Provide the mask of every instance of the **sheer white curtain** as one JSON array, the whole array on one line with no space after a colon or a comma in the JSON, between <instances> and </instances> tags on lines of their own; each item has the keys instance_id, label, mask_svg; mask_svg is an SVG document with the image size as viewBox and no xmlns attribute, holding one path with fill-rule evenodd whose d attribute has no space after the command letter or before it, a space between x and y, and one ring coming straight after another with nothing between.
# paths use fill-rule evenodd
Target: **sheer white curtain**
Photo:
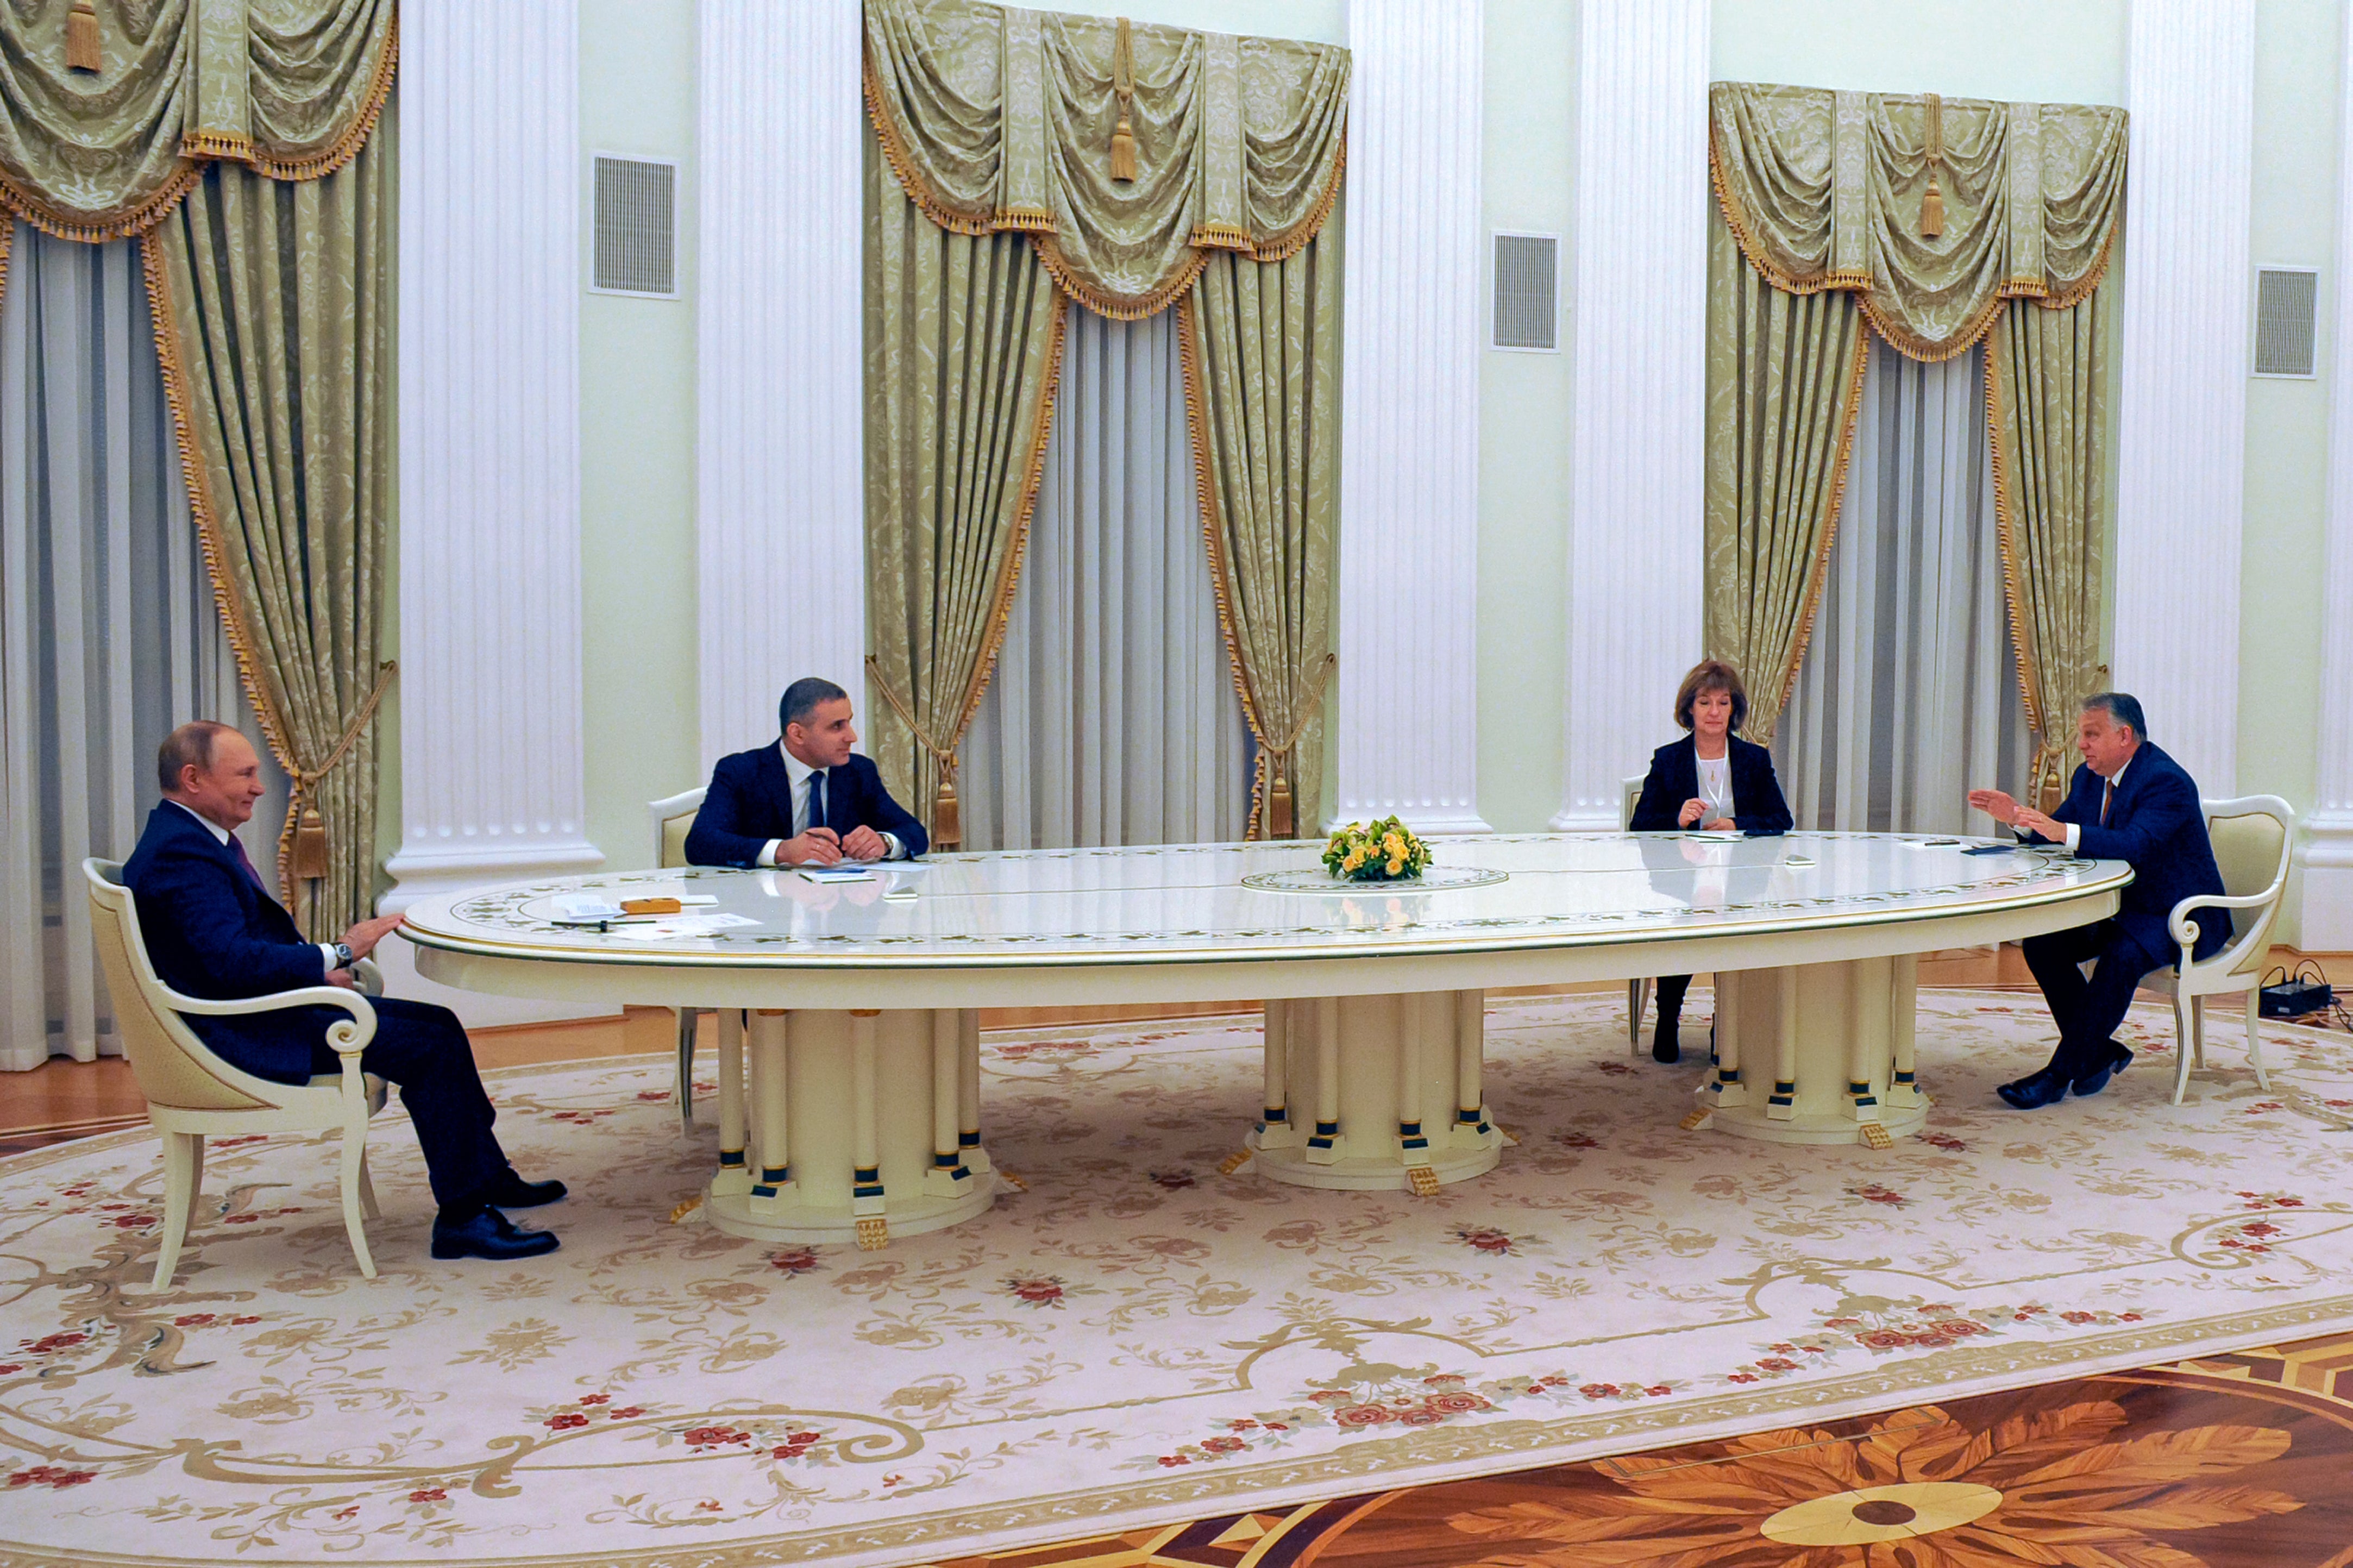
<instances>
[{"instance_id":1,"label":"sheer white curtain","mask_svg":"<svg viewBox=\"0 0 2353 1568\"><path fill-rule=\"evenodd\" d=\"M1134 322L1110 321L1072 304L1055 416L1025 563L994 679L961 748L958 789L966 847L1007 848L1238 840L1247 827L1250 745L1219 623L1198 510L1174 310Z\"/></svg>"},{"instance_id":2,"label":"sheer white curtain","mask_svg":"<svg viewBox=\"0 0 2353 1568\"><path fill-rule=\"evenodd\" d=\"M1772 747L1784 790L1800 828L1951 833L1969 829L1966 794L1971 787L2021 788L2031 751L2003 594L1985 411L1982 349L1941 363L1920 363L1874 342L1836 538L1812 638Z\"/></svg>"},{"instance_id":3,"label":"sheer white curtain","mask_svg":"<svg viewBox=\"0 0 2353 1568\"><path fill-rule=\"evenodd\" d=\"M58 240L16 225L0 316L0 907L6 910L0 960L0 1069L28 1070L55 1054L84 1060L115 1049L111 1010L95 970L80 859L128 857L155 796L153 752L168 730L194 717L218 718L259 735L238 686L189 511L156 358L136 240L91 247ZM244 833L256 862L269 874L285 783L266 763L272 788Z\"/></svg>"}]
</instances>

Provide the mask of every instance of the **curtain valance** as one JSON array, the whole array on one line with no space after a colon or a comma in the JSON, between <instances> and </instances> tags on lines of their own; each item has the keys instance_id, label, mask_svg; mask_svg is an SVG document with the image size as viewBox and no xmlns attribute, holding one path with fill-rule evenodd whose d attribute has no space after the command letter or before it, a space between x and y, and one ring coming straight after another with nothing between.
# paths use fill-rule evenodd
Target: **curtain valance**
<instances>
[{"instance_id":1,"label":"curtain valance","mask_svg":"<svg viewBox=\"0 0 2353 1568\"><path fill-rule=\"evenodd\" d=\"M1962 353L1983 335L2006 299L2027 298L2052 310L2074 305L2101 282L2122 211L2126 154L2126 113L2121 108L1978 100L1719 81L1711 87L1711 164L1724 217L1751 267L1783 291L1853 290L1875 331L1909 357L1934 361Z\"/></svg>"},{"instance_id":2,"label":"curtain valance","mask_svg":"<svg viewBox=\"0 0 2353 1568\"><path fill-rule=\"evenodd\" d=\"M51 234L89 243L141 233L157 223L213 161L238 162L274 180L312 180L341 167L368 137L395 74L396 0L97 0L100 68L93 72L68 66L70 0L10 0L0 7L0 203Z\"/></svg>"},{"instance_id":3,"label":"curtain valance","mask_svg":"<svg viewBox=\"0 0 2353 1568\"><path fill-rule=\"evenodd\" d=\"M1339 46L1215 34L955 0L867 0L865 79L870 109L884 154L908 195L932 222L963 234L1028 230L1060 287L1104 316L1135 320L1164 309L1189 286L1212 251L1240 251L1260 261L1282 260L1304 246L1324 224L1340 190L1350 64ZM1124 123L1134 146L1134 179L1112 177L1113 142Z\"/></svg>"}]
</instances>

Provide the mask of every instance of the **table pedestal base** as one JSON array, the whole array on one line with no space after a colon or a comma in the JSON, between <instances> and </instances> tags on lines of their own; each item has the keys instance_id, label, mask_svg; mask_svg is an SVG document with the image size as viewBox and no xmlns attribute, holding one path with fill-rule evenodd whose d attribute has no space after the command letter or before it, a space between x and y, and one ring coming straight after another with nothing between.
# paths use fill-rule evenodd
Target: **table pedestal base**
<instances>
[{"instance_id":1,"label":"table pedestal base","mask_svg":"<svg viewBox=\"0 0 2353 1568\"><path fill-rule=\"evenodd\" d=\"M1916 958L1903 956L1716 974L1715 1067L1686 1126L1783 1143L1890 1145L1894 1139L1922 1131L1932 1100L1916 1085L1914 1031L1916 1000Z\"/></svg>"},{"instance_id":2,"label":"table pedestal base","mask_svg":"<svg viewBox=\"0 0 2353 1568\"><path fill-rule=\"evenodd\" d=\"M891 1237L944 1228L983 1213L992 1204L998 1180L978 1133L978 1016L970 1010L723 1011L720 1016L720 1167L708 1184L702 1213L721 1231L765 1242L821 1244L854 1241L868 1250L886 1246Z\"/></svg>"},{"instance_id":3,"label":"table pedestal base","mask_svg":"<svg viewBox=\"0 0 2353 1568\"><path fill-rule=\"evenodd\" d=\"M1254 1167L1267 1177L1298 1185L1342 1190L1409 1190L1422 1193L1482 1173L1499 1163L1503 1136L1485 1116L1482 1095L1483 992L1472 991L1271 1001L1266 1006L1265 1112L1246 1141Z\"/></svg>"}]
</instances>

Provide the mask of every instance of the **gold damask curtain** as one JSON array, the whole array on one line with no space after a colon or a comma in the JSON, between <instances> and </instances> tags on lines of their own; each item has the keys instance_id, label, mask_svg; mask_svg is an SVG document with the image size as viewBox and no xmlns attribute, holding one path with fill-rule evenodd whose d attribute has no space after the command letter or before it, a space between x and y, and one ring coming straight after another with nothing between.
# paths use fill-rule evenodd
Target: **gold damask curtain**
<instances>
[{"instance_id":1,"label":"gold damask curtain","mask_svg":"<svg viewBox=\"0 0 2353 1568\"><path fill-rule=\"evenodd\" d=\"M0 203L49 233L87 243L135 235L156 224L215 159L244 163L274 179L317 178L345 162L366 138L389 89L396 54L395 0L96 0L102 69L90 73L66 64L70 0L10 0L0 11Z\"/></svg>"},{"instance_id":2,"label":"gold damask curtain","mask_svg":"<svg viewBox=\"0 0 2353 1568\"><path fill-rule=\"evenodd\" d=\"M955 752L988 682L1018 582L1050 427L1064 296L1113 319L1139 320L1180 300L1199 495L1220 615L1245 712L1261 746L1250 831L1286 834L1314 819L1322 767L1321 694L1332 670L1330 599L1336 510L1340 187L1350 66L1345 49L1303 42L1225 36L951 0L868 0L864 86L880 156L894 178L870 181L867 461L871 682L881 710L880 765L953 847Z\"/></svg>"},{"instance_id":3,"label":"gold damask curtain","mask_svg":"<svg viewBox=\"0 0 2353 1568\"><path fill-rule=\"evenodd\" d=\"M1802 657L1836 523L1868 333L1835 331L1834 319L1856 312L1903 354L1927 362L1957 357L1989 337L1989 421L2008 596L2030 719L2038 734L2037 784L2065 759L2074 703L2097 686L2105 441L2103 282L2123 215L2127 116L2118 108L1902 96L1742 83L1712 85L1710 159L1718 205L1711 249L1706 647L1742 666L1753 689L1753 723L1767 740Z\"/></svg>"},{"instance_id":4,"label":"gold damask curtain","mask_svg":"<svg viewBox=\"0 0 2353 1568\"><path fill-rule=\"evenodd\" d=\"M870 157L866 314L868 614L875 650L867 662L883 705L871 714L877 763L894 795L911 801L944 848L960 841L952 788L954 753L987 686L1001 637L1039 482L1060 357L1064 300L1033 248L1018 232L968 236L933 225Z\"/></svg>"},{"instance_id":5,"label":"gold damask curtain","mask_svg":"<svg viewBox=\"0 0 2353 1568\"><path fill-rule=\"evenodd\" d=\"M1214 256L1181 305L1180 334L1200 506L1236 684L1259 745L1248 837L1286 838L1320 821L1323 744L1322 700L1331 672L1331 598L1337 531L1339 237L1328 231L1299 254L1279 264Z\"/></svg>"},{"instance_id":6,"label":"gold damask curtain","mask_svg":"<svg viewBox=\"0 0 2353 1568\"><path fill-rule=\"evenodd\" d=\"M396 0L98 0L95 58L69 48L70 0L7 0L0 5L0 205L60 237L93 243L141 234L155 331L195 513L243 682L295 793L280 841L281 891L312 936L336 935L373 902L376 763L371 722L392 668L378 659L392 493L396 167L390 93L396 58Z\"/></svg>"},{"instance_id":7,"label":"gold damask curtain","mask_svg":"<svg viewBox=\"0 0 2353 1568\"><path fill-rule=\"evenodd\" d=\"M1270 261L1293 254L1321 227L1340 189L1349 64L1344 48L1299 41L1229 36L955 0L869 0L866 15L866 92L878 139L907 194L935 224L963 233L1028 231L1059 285L1091 309L1116 319L1142 319L1175 302L1212 253L1234 252ZM1108 153L1124 117L1134 142L1136 179L1113 180ZM1132 109L1115 92L1122 29L1132 58Z\"/></svg>"}]
</instances>

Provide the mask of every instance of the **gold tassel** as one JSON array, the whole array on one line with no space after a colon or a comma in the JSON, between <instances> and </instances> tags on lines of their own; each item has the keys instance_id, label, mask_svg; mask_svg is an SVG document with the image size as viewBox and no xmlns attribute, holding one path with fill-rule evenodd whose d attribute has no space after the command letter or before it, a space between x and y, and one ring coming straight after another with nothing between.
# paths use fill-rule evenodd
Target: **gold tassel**
<instances>
[{"instance_id":1,"label":"gold tassel","mask_svg":"<svg viewBox=\"0 0 2353 1568\"><path fill-rule=\"evenodd\" d=\"M67 18L65 63L69 69L94 73L102 71L104 65L99 22L93 0L74 0Z\"/></svg>"},{"instance_id":2,"label":"gold tassel","mask_svg":"<svg viewBox=\"0 0 2353 1568\"><path fill-rule=\"evenodd\" d=\"M1936 180L1936 172L1943 157L1943 144L1940 94L1926 95L1926 150L1928 182L1920 210L1919 234L1926 238L1938 238L1946 228L1944 204Z\"/></svg>"},{"instance_id":3,"label":"gold tassel","mask_svg":"<svg viewBox=\"0 0 2353 1568\"><path fill-rule=\"evenodd\" d=\"M1942 236L1945 225L1945 210L1939 189L1932 174L1921 206L1919 231L1923 237L1934 239Z\"/></svg>"},{"instance_id":4,"label":"gold tassel","mask_svg":"<svg viewBox=\"0 0 2353 1568\"><path fill-rule=\"evenodd\" d=\"M290 849L290 862L293 877L299 880L321 879L328 876L330 868L328 838L322 817L315 806L306 803L302 805Z\"/></svg>"},{"instance_id":5,"label":"gold tassel","mask_svg":"<svg viewBox=\"0 0 2353 1568\"><path fill-rule=\"evenodd\" d=\"M1293 836L1293 795L1287 777L1287 769L1278 766L1268 795L1268 837L1271 839L1291 839Z\"/></svg>"},{"instance_id":6,"label":"gold tassel","mask_svg":"<svg viewBox=\"0 0 2353 1568\"><path fill-rule=\"evenodd\" d=\"M952 776L944 772L940 780L934 800L934 826L931 836L932 847L936 849L955 850L961 843L959 805Z\"/></svg>"},{"instance_id":7,"label":"gold tassel","mask_svg":"<svg viewBox=\"0 0 2353 1568\"><path fill-rule=\"evenodd\" d=\"M1134 88L1131 26L1127 18L1118 18L1113 61L1113 89L1122 110L1110 143L1109 174L1113 182L1132 183L1138 178L1137 149L1132 125Z\"/></svg>"}]
</instances>

